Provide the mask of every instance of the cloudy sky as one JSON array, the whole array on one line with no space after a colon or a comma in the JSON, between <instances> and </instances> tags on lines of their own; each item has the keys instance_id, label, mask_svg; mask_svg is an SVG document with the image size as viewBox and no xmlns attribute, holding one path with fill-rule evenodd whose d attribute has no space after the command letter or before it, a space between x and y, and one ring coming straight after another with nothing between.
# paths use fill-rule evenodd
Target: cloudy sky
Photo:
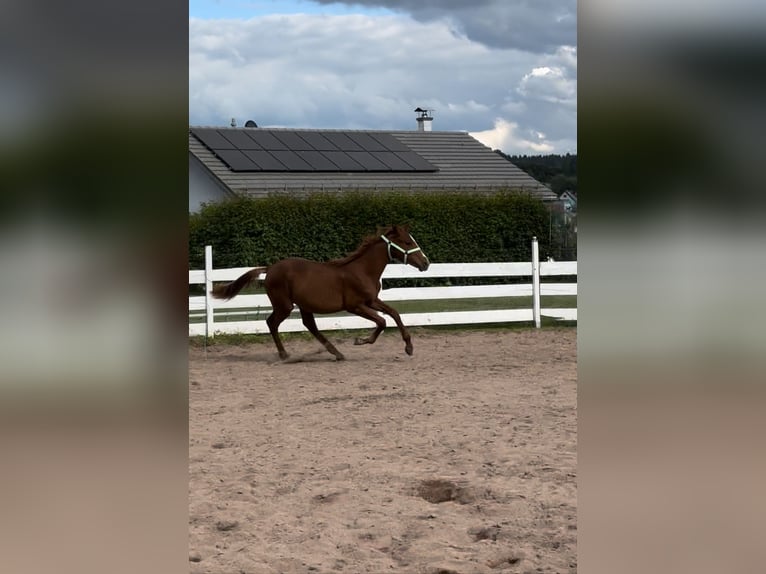
<instances>
[{"instance_id":1,"label":"cloudy sky","mask_svg":"<svg viewBox=\"0 0 766 574\"><path fill-rule=\"evenodd\" d=\"M241 126L250 118L262 127L353 129L416 129L414 109L418 106L434 110L433 130L465 130L490 147L512 154L576 153L576 0L358 0L348 3L319 0L190 0L190 124L195 125L228 125L233 116Z\"/></svg>"}]
</instances>

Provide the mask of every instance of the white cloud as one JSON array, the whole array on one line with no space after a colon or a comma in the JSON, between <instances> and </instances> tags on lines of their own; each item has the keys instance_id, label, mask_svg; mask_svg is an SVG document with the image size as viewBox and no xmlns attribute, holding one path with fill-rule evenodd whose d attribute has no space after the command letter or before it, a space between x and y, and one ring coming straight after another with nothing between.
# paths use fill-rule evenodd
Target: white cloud
<instances>
[{"instance_id":1,"label":"white cloud","mask_svg":"<svg viewBox=\"0 0 766 574\"><path fill-rule=\"evenodd\" d=\"M576 104L576 82L568 78L565 70L560 67L543 66L534 68L522 78L517 89L518 93L526 98L537 99L553 103L572 105Z\"/></svg>"},{"instance_id":2,"label":"white cloud","mask_svg":"<svg viewBox=\"0 0 766 574\"><path fill-rule=\"evenodd\" d=\"M420 106L435 110L433 129L475 132L493 124L498 117L514 128L528 148L575 140L574 75L576 71L576 50L564 47L547 54L491 48L454 33L445 20L421 22L399 15L348 15L293 14L264 16L245 20L190 20L189 86L190 122L194 125L227 125L233 116L241 125L250 118L262 126L352 129L416 129L414 108ZM536 77L532 71L543 68L562 71L560 77ZM548 136L542 144L532 133L543 132Z\"/></svg>"},{"instance_id":3,"label":"white cloud","mask_svg":"<svg viewBox=\"0 0 766 574\"><path fill-rule=\"evenodd\" d=\"M577 48L574 46L569 46L565 45L559 47L556 51L554 58L559 60L560 64L569 70L571 74L576 74L577 66Z\"/></svg>"},{"instance_id":4,"label":"white cloud","mask_svg":"<svg viewBox=\"0 0 766 574\"><path fill-rule=\"evenodd\" d=\"M555 145L547 140L545 134L540 132L529 132L527 137L520 135L519 124L499 118L495 120L494 129L470 133L471 135L488 147L501 150L508 154L543 154L554 153Z\"/></svg>"}]
</instances>

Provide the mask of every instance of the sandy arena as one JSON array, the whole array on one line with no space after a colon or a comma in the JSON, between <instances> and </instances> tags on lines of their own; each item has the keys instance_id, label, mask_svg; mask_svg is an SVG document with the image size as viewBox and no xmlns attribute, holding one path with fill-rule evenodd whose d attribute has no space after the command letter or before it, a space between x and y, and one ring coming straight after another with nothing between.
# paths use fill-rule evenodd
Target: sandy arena
<instances>
[{"instance_id":1,"label":"sandy arena","mask_svg":"<svg viewBox=\"0 0 766 574\"><path fill-rule=\"evenodd\" d=\"M423 574L576 573L576 328L543 328L455 332L413 330L414 356L406 356L398 331L389 328L374 345L354 346L351 339L332 339L348 360L339 363L314 340L288 340L285 347L298 362L279 363L271 340L244 346L190 347L190 569L191 573L240 574L410 573Z\"/></svg>"}]
</instances>

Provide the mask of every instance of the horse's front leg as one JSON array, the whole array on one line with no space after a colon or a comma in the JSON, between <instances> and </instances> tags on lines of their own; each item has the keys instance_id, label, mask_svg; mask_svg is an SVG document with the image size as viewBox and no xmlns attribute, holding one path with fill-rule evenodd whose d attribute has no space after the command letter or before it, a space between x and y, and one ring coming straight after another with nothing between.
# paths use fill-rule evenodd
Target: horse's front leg
<instances>
[{"instance_id":1,"label":"horse's front leg","mask_svg":"<svg viewBox=\"0 0 766 574\"><path fill-rule=\"evenodd\" d=\"M399 314L396 310L379 299L375 299L370 306L374 309L388 314L394 319L400 331L402 338L405 343L405 352L409 355L413 355L413 346L411 341L411 337L408 330L404 325Z\"/></svg>"}]
</instances>

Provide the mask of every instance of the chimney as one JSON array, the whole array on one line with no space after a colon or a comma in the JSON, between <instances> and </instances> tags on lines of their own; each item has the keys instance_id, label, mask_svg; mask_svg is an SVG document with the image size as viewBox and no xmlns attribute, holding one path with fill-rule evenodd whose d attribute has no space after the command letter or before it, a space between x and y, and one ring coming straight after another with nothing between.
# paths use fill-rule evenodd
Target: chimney
<instances>
[{"instance_id":1,"label":"chimney","mask_svg":"<svg viewBox=\"0 0 766 574\"><path fill-rule=\"evenodd\" d=\"M416 119L417 123L418 131L423 131L428 132L432 131L432 127L431 123L433 119L429 112L431 112L434 110L429 110L418 107L414 111L419 114Z\"/></svg>"}]
</instances>

